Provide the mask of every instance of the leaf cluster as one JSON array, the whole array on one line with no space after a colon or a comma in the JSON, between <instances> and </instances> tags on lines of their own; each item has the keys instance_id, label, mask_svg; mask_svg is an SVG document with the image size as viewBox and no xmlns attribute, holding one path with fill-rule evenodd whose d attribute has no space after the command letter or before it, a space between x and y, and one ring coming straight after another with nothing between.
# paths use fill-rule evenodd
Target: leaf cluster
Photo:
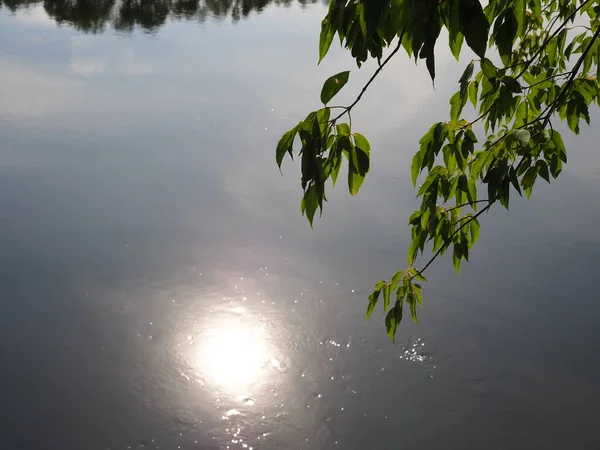
<instances>
[{"instance_id":1,"label":"leaf cluster","mask_svg":"<svg viewBox=\"0 0 600 450\"><path fill-rule=\"evenodd\" d=\"M325 81L321 93L321 100L325 107L308 114L306 118L284 134L277 145L276 158L279 168L286 154L293 158L295 141L299 141L300 146L298 153L301 159L301 184L303 191L301 210L312 226L314 217L318 209L322 213L323 203L326 199L325 185L328 180L335 186L343 161L347 162L347 181L350 194L356 195L363 183L370 166L370 143L362 134L351 131L350 123L339 122L337 118L330 119L331 108L326 106L330 101L349 80L349 71L336 74Z\"/></svg>"},{"instance_id":2,"label":"leaf cluster","mask_svg":"<svg viewBox=\"0 0 600 450\"><path fill-rule=\"evenodd\" d=\"M321 210L325 199L325 182L329 177L335 184L343 158L348 162L348 189L355 196L369 169L370 147L365 137L351 130L351 111L388 61L402 48L415 61L423 60L431 79L435 80L435 48L443 27L447 29L449 49L458 61L465 42L476 58L468 62L449 103L449 117L430 126L419 142L411 163L411 177L421 204L409 218L411 241L407 256L408 268L397 272L390 281L377 282L369 298L367 317L371 315L379 298L383 296L386 330L393 340L405 305L409 306L413 320L417 322L416 305L422 302L420 281L425 281L423 273L435 259L451 249L454 268L459 271L462 260L467 261L480 233L480 216L497 203L509 209L511 195L530 196L538 177L548 182L558 177L568 157L562 135L555 129L553 121L564 121L571 132L578 135L582 123L590 124L590 108L600 105L600 7L595 0L490 0L484 7L479 0L332 0L322 24L319 46L319 61L326 55L336 34L359 66L370 58L378 59L379 67L352 104L341 108L341 113L331 120L328 103L348 81L349 72L338 73L326 81L321 92L322 109L315 111L283 136L277 147L277 162L280 166L285 154L294 155L294 140L300 141L298 154L302 159L302 210L312 225L315 212ZM430 250L433 255L420 270L414 267L419 255ZM384 50L396 41L396 48L382 61ZM350 123L338 123L347 114ZM390 297L393 293L397 297L393 306Z\"/></svg>"}]
</instances>

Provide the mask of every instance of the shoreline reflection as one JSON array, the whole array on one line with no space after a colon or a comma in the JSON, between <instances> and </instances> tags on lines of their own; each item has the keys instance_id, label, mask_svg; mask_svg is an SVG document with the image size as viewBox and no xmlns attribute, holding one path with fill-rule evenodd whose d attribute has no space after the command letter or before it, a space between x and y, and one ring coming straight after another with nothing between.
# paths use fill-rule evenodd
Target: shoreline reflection
<instances>
[{"instance_id":1,"label":"shoreline reflection","mask_svg":"<svg viewBox=\"0 0 600 450\"><path fill-rule=\"evenodd\" d=\"M102 33L111 28L120 33L132 33L138 28L147 33L155 33L171 20L183 20L203 23L208 19L222 20L229 17L235 23L250 16L252 12L260 13L271 4L288 7L297 3L302 7L316 3L320 0L214 0L208 1L168 0L6 0L0 0L0 10L4 7L13 13L18 11L40 7L58 26L69 25L82 32L96 34ZM321 4L326 5L328 0L321 0Z\"/></svg>"}]
</instances>

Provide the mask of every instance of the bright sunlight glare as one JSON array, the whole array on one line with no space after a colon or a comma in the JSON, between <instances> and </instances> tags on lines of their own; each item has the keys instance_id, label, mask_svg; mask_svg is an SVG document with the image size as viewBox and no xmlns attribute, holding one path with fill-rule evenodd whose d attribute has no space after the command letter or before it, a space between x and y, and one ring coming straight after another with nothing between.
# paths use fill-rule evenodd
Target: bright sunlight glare
<instances>
[{"instance_id":1,"label":"bright sunlight glare","mask_svg":"<svg viewBox=\"0 0 600 450\"><path fill-rule=\"evenodd\" d=\"M236 320L235 323L220 324L214 328L209 329L203 337L200 352L198 364L200 370L206 379L227 389L243 389L260 381L261 372L270 359L268 341L265 331L257 326L251 327Z\"/></svg>"}]
</instances>

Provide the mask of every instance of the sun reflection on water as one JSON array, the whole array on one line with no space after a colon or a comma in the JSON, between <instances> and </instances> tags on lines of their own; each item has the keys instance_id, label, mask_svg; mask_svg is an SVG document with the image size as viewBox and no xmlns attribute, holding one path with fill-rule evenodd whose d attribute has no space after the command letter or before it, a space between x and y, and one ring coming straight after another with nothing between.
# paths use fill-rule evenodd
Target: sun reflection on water
<instances>
[{"instance_id":1,"label":"sun reflection on water","mask_svg":"<svg viewBox=\"0 0 600 450\"><path fill-rule=\"evenodd\" d=\"M266 368L272 358L268 333L264 328L257 324L251 324L239 317L235 317L210 324L201 337L197 359L197 366L202 376L206 381L226 389L235 391L244 390L261 383L264 377Z\"/></svg>"}]
</instances>

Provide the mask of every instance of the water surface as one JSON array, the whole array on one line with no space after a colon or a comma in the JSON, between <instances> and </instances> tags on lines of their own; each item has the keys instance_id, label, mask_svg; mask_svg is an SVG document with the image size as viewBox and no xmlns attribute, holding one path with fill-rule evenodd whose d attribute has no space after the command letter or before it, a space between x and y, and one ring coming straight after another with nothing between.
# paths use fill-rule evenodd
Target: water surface
<instances>
[{"instance_id":1,"label":"water surface","mask_svg":"<svg viewBox=\"0 0 600 450\"><path fill-rule=\"evenodd\" d=\"M348 55L336 50L317 68L317 37L326 6L321 2L49 2L25 5L5 2L0 14L0 350L3 363L0 375L0 438L5 449L349 449L597 448L600 395L599 306L595 282L599 271L600 165L596 150L598 129L588 128L570 142L570 163L557 183L537 185L532 201L515 200L509 213L499 209L485 216L480 244L458 278L446 259L432 267L419 326L404 322L395 347L385 337L382 315L364 322L365 298L372 283L403 266L408 239L406 221L416 204L407 169L417 140L431 122L446 118L449 98L463 67L440 51L439 72L444 74L434 92L423 68L401 58L385 70L353 118L354 126L368 135L374 148L372 172L359 197L351 198L342 186L329 194L324 215L312 231L300 213L299 168L286 160L283 178L274 163L274 146L281 133L317 104L320 85L330 73L354 67ZM353 71L345 99L358 91L374 67Z\"/></svg>"}]
</instances>

